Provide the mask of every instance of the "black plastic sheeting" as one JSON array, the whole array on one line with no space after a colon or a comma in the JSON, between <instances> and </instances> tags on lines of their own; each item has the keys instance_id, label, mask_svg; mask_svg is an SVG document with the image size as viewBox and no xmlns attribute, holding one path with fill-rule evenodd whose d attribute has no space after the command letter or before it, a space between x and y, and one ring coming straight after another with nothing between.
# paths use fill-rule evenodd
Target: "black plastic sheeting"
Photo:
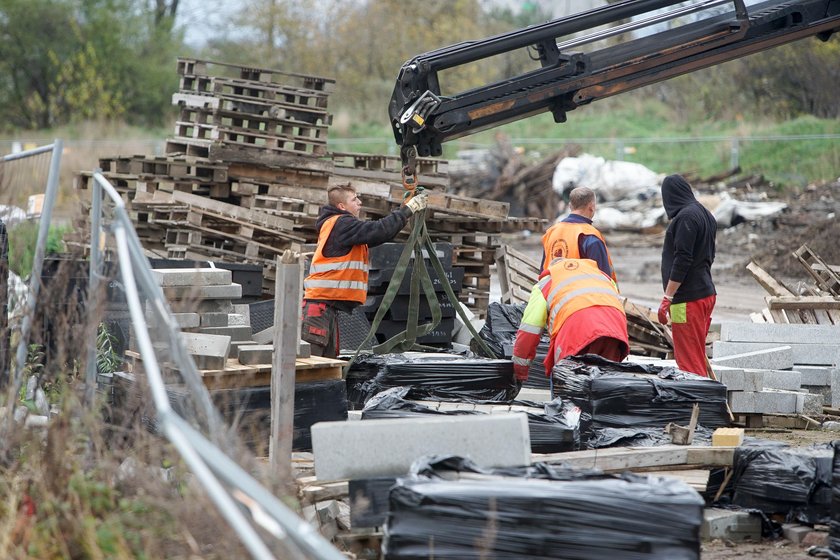
<instances>
[{"instance_id":1,"label":"black plastic sheeting","mask_svg":"<svg viewBox=\"0 0 840 560\"><path fill-rule=\"evenodd\" d=\"M488 305L488 315L484 325L478 334L499 357L511 358L515 339L525 308L525 304L504 304L493 302ZM524 382L523 387L542 389L549 389L549 380L545 372L544 361L549 349L550 339L545 332L542 337L534 359L529 370L529 378ZM480 346L473 343L470 348L479 355L483 355Z\"/></svg>"},{"instance_id":2,"label":"black plastic sheeting","mask_svg":"<svg viewBox=\"0 0 840 560\"><path fill-rule=\"evenodd\" d=\"M488 307L488 313L484 325L478 334L498 356L510 357L512 353L512 346L524 312L525 304L503 304L496 302L491 302ZM480 346L475 345L474 351L480 354Z\"/></svg>"},{"instance_id":3,"label":"black plastic sheeting","mask_svg":"<svg viewBox=\"0 0 840 560\"><path fill-rule=\"evenodd\" d=\"M531 449L533 453L555 453L575 450L580 448L580 439L578 427L579 417L579 409L575 406L557 399L548 403L515 400L507 404L544 410L541 415L530 411L522 411L528 418ZM486 412L460 410L440 411L415 401L414 389L410 387L395 387L377 394L368 401L362 413L362 419L404 418L417 416L444 415L486 414ZM499 402L483 402L469 401L474 404L488 404L499 405Z\"/></svg>"},{"instance_id":4,"label":"black plastic sheeting","mask_svg":"<svg viewBox=\"0 0 840 560\"><path fill-rule=\"evenodd\" d=\"M681 480L630 474L606 475L590 471L575 471L539 464L517 469L481 470L467 460L455 457L439 457L413 467L414 476L398 479L392 490L382 552L388 560L453 559L533 559L602 560L609 557L627 560L696 560L700 558L700 528L703 516L703 499ZM485 474L492 478L473 477L451 481L453 471Z\"/></svg>"},{"instance_id":5,"label":"black plastic sheeting","mask_svg":"<svg viewBox=\"0 0 840 560\"><path fill-rule=\"evenodd\" d=\"M786 520L809 524L820 523L829 523L831 516L832 486L832 474L834 450L830 445L818 445L808 448L798 448L771 446L741 446L736 449L733 462L732 503L740 507L757 509L769 515L784 515Z\"/></svg>"},{"instance_id":6,"label":"black plastic sheeting","mask_svg":"<svg viewBox=\"0 0 840 560\"><path fill-rule=\"evenodd\" d=\"M664 427L671 422L684 426L689 424L693 404L698 403L700 407L699 425L710 429L729 425L726 388L723 384L673 368L627 362L616 363L594 355L587 355L562 360L553 367L554 396L574 403L581 408L581 437L587 439L597 430L604 428L617 428Z\"/></svg>"},{"instance_id":7,"label":"black plastic sheeting","mask_svg":"<svg viewBox=\"0 0 840 560\"><path fill-rule=\"evenodd\" d=\"M511 361L502 359L464 358L449 354L404 353L398 354L369 355L359 359L352 369L377 371L376 376L353 389L363 394L365 402L386 388L411 386L413 398L439 400L489 401L501 402L513 400L521 389L515 378Z\"/></svg>"},{"instance_id":8,"label":"black plastic sheeting","mask_svg":"<svg viewBox=\"0 0 840 560\"><path fill-rule=\"evenodd\" d=\"M833 449L832 466L831 509L829 525L828 549L825 551L828 557L834 560L840 560L840 440L835 440L831 445Z\"/></svg>"},{"instance_id":9,"label":"black plastic sheeting","mask_svg":"<svg viewBox=\"0 0 840 560\"><path fill-rule=\"evenodd\" d=\"M592 449L611 447L652 447L672 444L670 434L664 432L664 427L639 427L637 428L600 428L592 430L591 434L585 442L585 447ZM693 446L711 445L712 431L702 426L696 426L692 442Z\"/></svg>"}]
</instances>

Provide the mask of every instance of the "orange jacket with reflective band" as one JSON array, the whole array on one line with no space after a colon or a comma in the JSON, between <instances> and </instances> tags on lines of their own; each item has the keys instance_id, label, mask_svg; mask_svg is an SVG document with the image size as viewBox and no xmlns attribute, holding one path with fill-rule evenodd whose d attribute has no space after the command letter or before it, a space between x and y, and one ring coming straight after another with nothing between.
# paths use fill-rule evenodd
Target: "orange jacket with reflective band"
<instances>
[{"instance_id":1,"label":"orange jacket with reflective band","mask_svg":"<svg viewBox=\"0 0 840 560\"><path fill-rule=\"evenodd\" d=\"M595 261L588 259L565 259L550 266L551 285L547 300L549 316L548 320L551 338L555 337L566 320L575 312L588 307L597 306L614 307L624 312L622 303L614 282L599 269Z\"/></svg>"},{"instance_id":2,"label":"orange jacket with reflective band","mask_svg":"<svg viewBox=\"0 0 840 560\"><path fill-rule=\"evenodd\" d=\"M317 246L310 268L309 274L304 281L304 298L308 300L329 300L352 301L364 304L366 300L368 287L369 256L367 245L356 245L345 255L338 257L327 257L323 255L323 248L332 231L335 224L342 215L336 215L327 219L320 229Z\"/></svg>"},{"instance_id":3,"label":"orange jacket with reflective band","mask_svg":"<svg viewBox=\"0 0 840 560\"><path fill-rule=\"evenodd\" d=\"M603 236L594 226L584 223L559 222L548 229L542 239L545 257L542 269L547 270L553 260L559 257L570 259L582 259L579 246L579 239L581 235L594 235L603 242L612 273L612 280L617 282L613 264Z\"/></svg>"}]
</instances>

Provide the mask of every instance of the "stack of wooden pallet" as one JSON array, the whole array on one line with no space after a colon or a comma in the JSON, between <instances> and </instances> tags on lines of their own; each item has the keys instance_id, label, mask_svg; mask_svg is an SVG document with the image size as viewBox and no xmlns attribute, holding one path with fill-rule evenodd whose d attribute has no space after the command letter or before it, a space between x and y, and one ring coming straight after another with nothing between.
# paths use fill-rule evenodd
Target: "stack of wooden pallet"
<instances>
[{"instance_id":1,"label":"stack of wooden pallet","mask_svg":"<svg viewBox=\"0 0 840 560\"><path fill-rule=\"evenodd\" d=\"M123 197L143 244L151 256L261 264L264 270L264 294L273 295L276 257L288 249L299 250L302 245L317 241L315 223L320 208L326 201L326 191L331 185L351 183L363 198L363 218L375 218L388 214L402 203L401 161L395 156L327 152L327 133L332 120L327 103L334 84L331 79L182 58L178 63L180 89L172 97L180 112L164 156L131 155L100 159L101 171ZM508 203L462 197L446 193L449 182L446 161L419 157L418 172L422 185L431 192L427 226L434 241L447 241L457 245L453 265L467 267L461 299L479 316L484 316L489 302L490 266L502 233L545 228L543 219L508 219ZM92 173L79 173L76 179L77 189L90 189ZM88 244L87 238L67 238L68 243Z\"/></svg>"},{"instance_id":2,"label":"stack of wooden pallet","mask_svg":"<svg viewBox=\"0 0 840 560\"><path fill-rule=\"evenodd\" d=\"M791 254L805 269L814 283L806 286L801 283L800 293L796 294L753 261L748 264L747 269L755 279L769 294L764 298L768 306L760 313L751 314L753 322L804 324L840 324L840 266L828 264L805 244Z\"/></svg>"}]
</instances>

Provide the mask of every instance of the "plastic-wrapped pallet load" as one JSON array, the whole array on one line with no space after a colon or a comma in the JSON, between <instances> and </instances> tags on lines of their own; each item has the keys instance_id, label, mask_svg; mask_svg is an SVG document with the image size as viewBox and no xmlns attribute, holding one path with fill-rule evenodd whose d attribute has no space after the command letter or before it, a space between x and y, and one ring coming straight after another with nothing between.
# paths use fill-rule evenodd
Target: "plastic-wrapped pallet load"
<instances>
[{"instance_id":1,"label":"plastic-wrapped pallet load","mask_svg":"<svg viewBox=\"0 0 840 560\"><path fill-rule=\"evenodd\" d=\"M558 469L542 464L516 469L484 471L463 458L435 458L429 463L415 465L413 476L399 479L392 489L383 545L384 558L391 560L488 558L493 559L534 559L601 560L605 558L687 560L700 558L700 528L703 516L703 499L684 482L673 479L625 474L620 476Z\"/></svg>"},{"instance_id":2,"label":"plastic-wrapped pallet load","mask_svg":"<svg viewBox=\"0 0 840 560\"><path fill-rule=\"evenodd\" d=\"M532 453L555 453L575 450L579 448L580 440L578 427L580 412L576 406L557 400L546 403L514 400L508 404L527 414ZM366 403L362 413L362 419L402 418L413 416L477 414L487 413L478 408L471 410L438 410L431 407L436 403L431 401L421 402L415 400L414 391L411 387L394 387L377 394ZM474 401L469 403L480 405L493 405L499 409L499 402Z\"/></svg>"},{"instance_id":3,"label":"plastic-wrapped pallet load","mask_svg":"<svg viewBox=\"0 0 840 560\"><path fill-rule=\"evenodd\" d=\"M488 315L484 325L478 334L499 357L511 358L516 335L525 308L525 304L504 304L493 302L488 306ZM529 377L522 386L530 388L549 389L549 381L545 373L544 362L550 343L550 338L544 332L529 370ZM473 343L471 349L481 355L481 347Z\"/></svg>"},{"instance_id":4,"label":"plastic-wrapped pallet load","mask_svg":"<svg viewBox=\"0 0 840 560\"><path fill-rule=\"evenodd\" d=\"M697 402L700 406L699 424L707 428L714 428L728 425L726 386L718 382L672 368L626 362L616 363L591 354L562 360L553 367L554 396L572 402L581 408L581 438L588 439L598 429L611 428L663 427L672 422L682 425L689 424L692 407Z\"/></svg>"},{"instance_id":5,"label":"plastic-wrapped pallet load","mask_svg":"<svg viewBox=\"0 0 840 560\"><path fill-rule=\"evenodd\" d=\"M366 395L365 400L388 388L402 386L412 386L414 398L427 398L439 400L460 400L509 401L515 398L519 391L519 386L516 382L511 361L480 358L467 358L452 354L429 354L414 352L399 354L368 355L358 360L352 369L376 369L376 377L365 382L361 389Z\"/></svg>"},{"instance_id":6,"label":"plastic-wrapped pallet load","mask_svg":"<svg viewBox=\"0 0 840 560\"><path fill-rule=\"evenodd\" d=\"M732 503L741 507L758 509L767 514L785 515L786 520L804 523L828 523L831 516L833 447L826 445L819 445L808 448L797 448L770 446L742 446L736 449L733 462Z\"/></svg>"}]
</instances>

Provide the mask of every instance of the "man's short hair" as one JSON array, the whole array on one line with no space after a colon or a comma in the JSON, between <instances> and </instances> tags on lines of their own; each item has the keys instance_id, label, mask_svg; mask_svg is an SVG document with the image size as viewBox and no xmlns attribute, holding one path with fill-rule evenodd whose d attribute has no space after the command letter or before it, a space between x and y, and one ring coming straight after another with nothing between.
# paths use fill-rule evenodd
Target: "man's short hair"
<instances>
[{"instance_id":1,"label":"man's short hair","mask_svg":"<svg viewBox=\"0 0 840 560\"><path fill-rule=\"evenodd\" d=\"M584 208L596 200L595 193L592 189L585 187L577 187L570 192L569 200L570 207L572 210Z\"/></svg>"},{"instance_id":2,"label":"man's short hair","mask_svg":"<svg viewBox=\"0 0 840 560\"><path fill-rule=\"evenodd\" d=\"M350 199L356 195L356 192L354 188L351 184L347 183L348 184L332 186L328 190L328 203L333 206L337 206L341 203L346 204Z\"/></svg>"}]
</instances>

